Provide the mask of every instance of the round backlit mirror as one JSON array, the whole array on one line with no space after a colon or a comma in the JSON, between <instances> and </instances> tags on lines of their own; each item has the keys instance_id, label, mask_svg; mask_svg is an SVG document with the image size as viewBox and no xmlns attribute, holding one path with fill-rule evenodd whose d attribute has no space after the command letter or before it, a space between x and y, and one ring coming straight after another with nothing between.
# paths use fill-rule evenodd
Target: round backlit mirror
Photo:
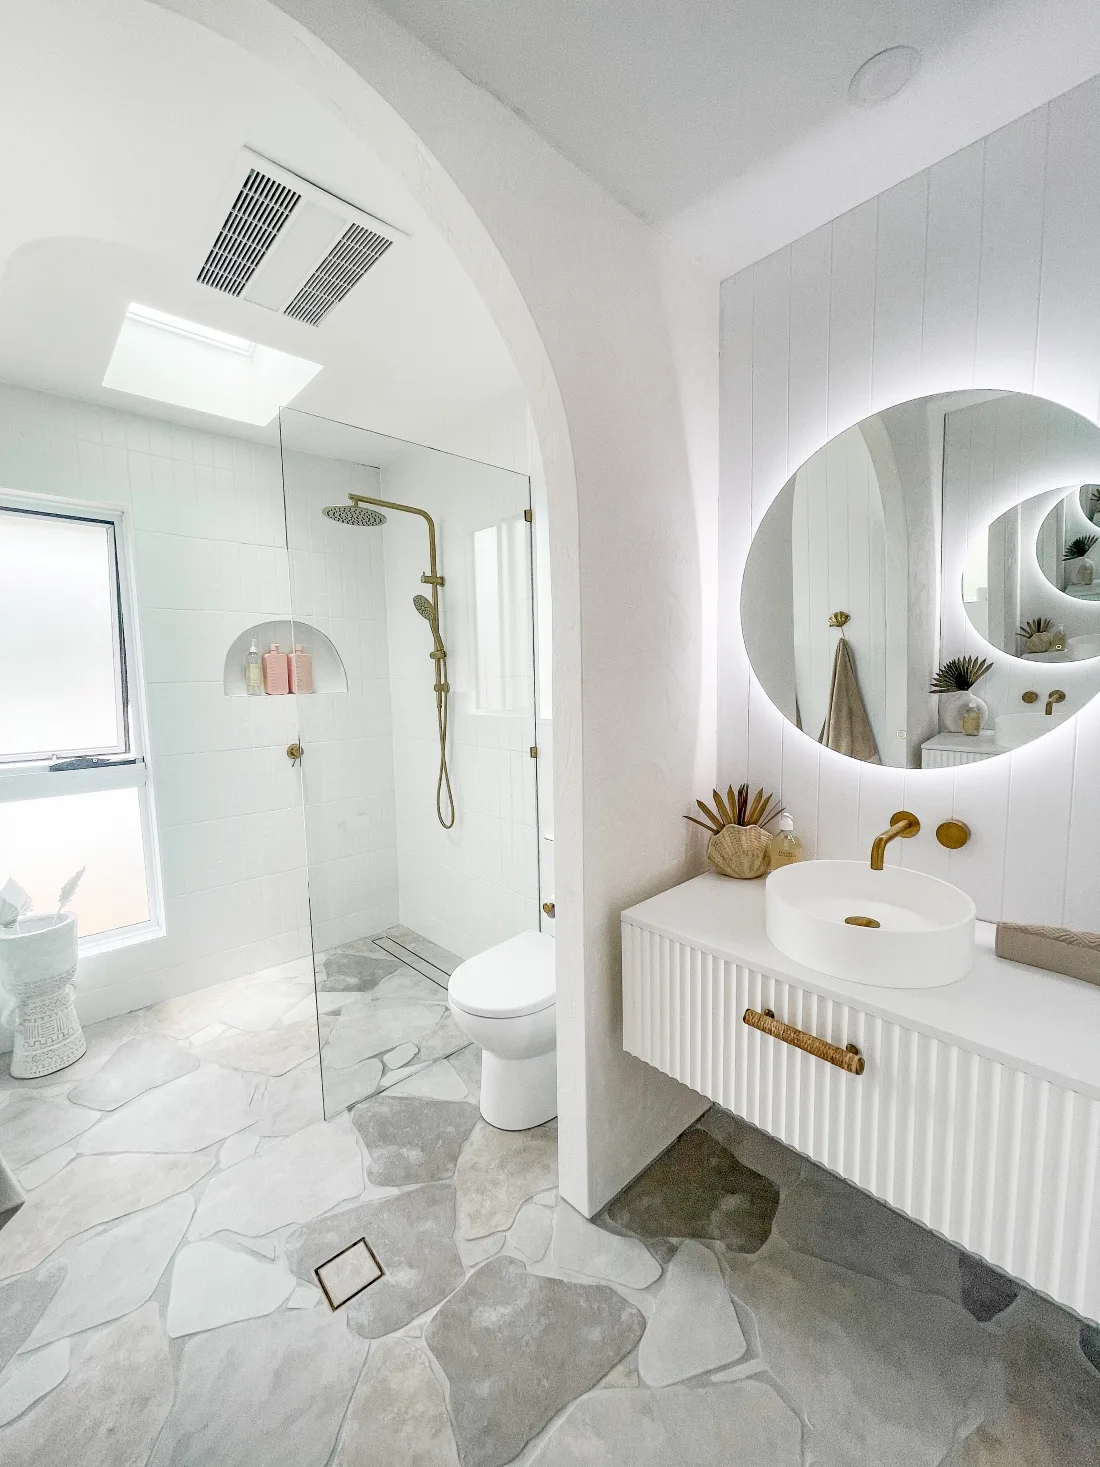
<instances>
[{"instance_id":1,"label":"round backlit mirror","mask_svg":"<svg viewBox=\"0 0 1100 1467\"><path fill-rule=\"evenodd\" d=\"M1067 408L1029 395L969 390L921 398L880 411L836 436L799 468L769 506L750 547L742 588L741 619L748 655L763 689L784 715L807 735L852 758L901 768L945 767L992 758L1044 736L1100 692L1100 537L1100 466L1100 428Z\"/></svg>"}]
</instances>

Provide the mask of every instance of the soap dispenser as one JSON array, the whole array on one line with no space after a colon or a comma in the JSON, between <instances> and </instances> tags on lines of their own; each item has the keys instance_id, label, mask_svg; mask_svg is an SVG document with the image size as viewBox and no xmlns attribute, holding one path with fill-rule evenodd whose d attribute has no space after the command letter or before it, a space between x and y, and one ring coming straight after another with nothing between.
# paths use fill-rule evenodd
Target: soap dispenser
<instances>
[{"instance_id":1,"label":"soap dispenser","mask_svg":"<svg viewBox=\"0 0 1100 1467\"><path fill-rule=\"evenodd\" d=\"M281 652L278 644L271 644L270 649L262 658L264 692L270 695L285 695L289 692L288 663L287 654Z\"/></svg>"},{"instance_id":2,"label":"soap dispenser","mask_svg":"<svg viewBox=\"0 0 1100 1467\"><path fill-rule=\"evenodd\" d=\"M249 695L261 695L264 691L263 667L256 640L252 639L249 651L245 660L244 672L245 692Z\"/></svg>"},{"instance_id":3,"label":"soap dispenser","mask_svg":"<svg viewBox=\"0 0 1100 1467\"><path fill-rule=\"evenodd\" d=\"M289 690L293 693L307 694L314 692L311 654L301 644L296 644L293 653L288 655Z\"/></svg>"},{"instance_id":4,"label":"soap dispenser","mask_svg":"<svg viewBox=\"0 0 1100 1467\"><path fill-rule=\"evenodd\" d=\"M769 871L773 871L785 866L799 862L803 859L803 849L801 840L794 831L793 820L788 813L782 817L781 829L773 836L769 849Z\"/></svg>"}]
</instances>

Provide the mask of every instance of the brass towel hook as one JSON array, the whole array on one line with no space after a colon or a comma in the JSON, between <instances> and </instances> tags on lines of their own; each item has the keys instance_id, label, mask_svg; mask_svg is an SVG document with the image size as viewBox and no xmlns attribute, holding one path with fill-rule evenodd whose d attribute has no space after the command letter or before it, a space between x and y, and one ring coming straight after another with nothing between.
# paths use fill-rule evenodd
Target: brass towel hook
<instances>
[{"instance_id":1,"label":"brass towel hook","mask_svg":"<svg viewBox=\"0 0 1100 1467\"><path fill-rule=\"evenodd\" d=\"M834 612L830 617L828 624L831 628L842 630L851 620L849 613L842 610Z\"/></svg>"}]
</instances>

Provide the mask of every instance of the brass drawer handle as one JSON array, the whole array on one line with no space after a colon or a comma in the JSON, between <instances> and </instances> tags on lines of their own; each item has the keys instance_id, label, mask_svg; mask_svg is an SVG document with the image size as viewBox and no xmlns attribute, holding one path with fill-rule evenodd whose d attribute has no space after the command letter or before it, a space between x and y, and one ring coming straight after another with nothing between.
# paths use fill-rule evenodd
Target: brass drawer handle
<instances>
[{"instance_id":1,"label":"brass drawer handle","mask_svg":"<svg viewBox=\"0 0 1100 1467\"><path fill-rule=\"evenodd\" d=\"M842 1048L777 1019L771 1009L760 1011L746 1009L742 1017L745 1024L855 1075L863 1075L866 1061L856 1046L850 1044Z\"/></svg>"}]
</instances>

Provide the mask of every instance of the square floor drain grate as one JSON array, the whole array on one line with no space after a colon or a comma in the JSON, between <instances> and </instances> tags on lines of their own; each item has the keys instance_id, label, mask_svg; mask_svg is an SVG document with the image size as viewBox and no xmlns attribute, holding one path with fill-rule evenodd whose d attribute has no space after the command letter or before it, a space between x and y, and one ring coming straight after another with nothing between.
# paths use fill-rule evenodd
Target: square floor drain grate
<instances>
[{"instance_id":1,"label":"square floor drain grate","mask_svg":"<svg viewBox=\"0 0 1100 1467\"><path fill-rule=\"evenodd\" d=\"M364 1237L353 1243L315 1269L315 1275L332 1310L337 1310L384 1276L384 1269Z\"/></svg>"}]
</instances>

